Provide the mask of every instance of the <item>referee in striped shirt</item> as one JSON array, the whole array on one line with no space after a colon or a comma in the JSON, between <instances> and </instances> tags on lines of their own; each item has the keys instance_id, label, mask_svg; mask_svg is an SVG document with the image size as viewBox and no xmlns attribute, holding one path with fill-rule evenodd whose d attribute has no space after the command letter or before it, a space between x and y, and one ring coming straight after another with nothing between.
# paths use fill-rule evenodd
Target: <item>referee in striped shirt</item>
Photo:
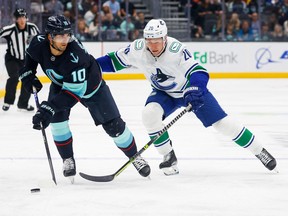
<instances>
[{"instance_id":1,"label":"referee in striped shirt","mask_svg":"<svg viewBox=\"0 0 288 216\"><path fill-rule=\"evenodd\" d=\"M7 80L5 90L4 104L1 108L5 111L9 110L10 106L14 104L16 93L16 88L19 81L19 77L18 72L24 65L25 51L29 42L33 36L38 35L39 31L38 27L34 24L27 21L27 14L24 8L17 8L14 13L15 20L16 20L14 24L6 26L0 29L0 38L5 38L7 42L7 51L5 55L5 64L8 74L9 78ZM17 105L19 110L32 111L34 110L34 107L28 104L31 94L26 91L22 86L21 90Z\"/></svg>"}]
</instances>

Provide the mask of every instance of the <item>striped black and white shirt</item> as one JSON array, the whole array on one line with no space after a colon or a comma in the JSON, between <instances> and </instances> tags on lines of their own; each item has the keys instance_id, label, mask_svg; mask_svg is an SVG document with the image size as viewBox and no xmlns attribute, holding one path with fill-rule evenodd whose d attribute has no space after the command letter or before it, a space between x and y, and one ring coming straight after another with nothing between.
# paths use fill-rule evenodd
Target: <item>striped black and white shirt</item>
<instances>
[{"instance_id":1,"label":"striped black and white shirt","mask_svg":"<svg viewBox=\"0 0 288 216\"><path fill-rule=\"evenodd\" d=\"M39 29L38 28L35 24L28 22L27 21L26 26L23 30L19 29L16 23L12 24L13 25L6 26L0 29L0 38L5 38L7 41L8 48L7 49L7 53L8 53L15 58L20 60L24 60L25 56L25 51L27 47L27 46L31 40L31 38L39 33Z\"/></svg>"}]
</instances>

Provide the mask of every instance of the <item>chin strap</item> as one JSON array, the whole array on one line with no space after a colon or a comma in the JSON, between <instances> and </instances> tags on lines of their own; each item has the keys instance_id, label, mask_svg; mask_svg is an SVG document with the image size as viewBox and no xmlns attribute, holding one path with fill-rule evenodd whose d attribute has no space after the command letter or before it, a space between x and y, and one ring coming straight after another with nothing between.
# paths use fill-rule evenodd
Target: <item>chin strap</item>
<instances>
[{"instance_id":1,"label":"chin strap","mask_svg":"<svg viewBox=\"0 0 288 216\"><path fill-rule=\"evenodd\" d=\"M62 52L62 50L60 50L60 49L55 47L52 39L52 44L50 44L52 48L60 52Z\"/></svg>"}]
</instances>

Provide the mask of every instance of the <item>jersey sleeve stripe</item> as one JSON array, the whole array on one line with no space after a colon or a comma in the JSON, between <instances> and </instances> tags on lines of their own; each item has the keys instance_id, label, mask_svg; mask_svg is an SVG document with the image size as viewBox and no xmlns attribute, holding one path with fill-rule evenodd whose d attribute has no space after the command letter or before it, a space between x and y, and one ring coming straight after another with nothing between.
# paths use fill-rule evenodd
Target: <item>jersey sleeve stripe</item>
<instances>
[{"instance_id":1,"label":"jersey sleeve stripe","mask_svg":"<svg viewBox=\"0 0 288 216\"><path fill-rule=\"evenodd\" d=\"M189 80L192 73L199 72L207 73L207 70L198 64L196 66L196 64L194 65L190 68L189 69L185 74L185 77Z\"/></svg>"},{"instance_id":2,"label":"jersey sleeve stripe","mask_svg":"<svg viewBox=\"0 0 288 216\"><path fill-rule=\"evenodd\" d=\"M185 74L185 77L188 78L193 71L193 68L197 66L199 64L197 63L196 63L190 67Z\"/></svg>"},{"instance_id":3,"label":"jersey sleeve stripe","mask_svg":"<svg viewBox=\"0 0 288 216\"><path fill-rule=\"evenodd\" d=\"M116 52L112 52L107 54L109 55L109 56L112 60L114 66L116 70L116 71L121 70L127 67L129 67L123 63L119 57Z\"/></svg>"}]
</instances>

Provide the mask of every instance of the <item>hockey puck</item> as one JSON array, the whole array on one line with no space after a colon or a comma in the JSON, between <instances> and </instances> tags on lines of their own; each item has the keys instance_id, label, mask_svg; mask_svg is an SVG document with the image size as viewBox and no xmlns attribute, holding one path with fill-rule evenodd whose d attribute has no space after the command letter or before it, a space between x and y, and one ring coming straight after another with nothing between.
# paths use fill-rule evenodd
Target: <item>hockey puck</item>
<instances>
[{"instance_id":1,"label":"hockey puck","mask_svg":"<svg viewBox=\"0 0 288 216\"><path fill-rule=\"evenodd\" d=\"M40 192L40 188L34 188L30 190L32 194L33 193L37 193Z\"/></svg>"}]
</instances>

